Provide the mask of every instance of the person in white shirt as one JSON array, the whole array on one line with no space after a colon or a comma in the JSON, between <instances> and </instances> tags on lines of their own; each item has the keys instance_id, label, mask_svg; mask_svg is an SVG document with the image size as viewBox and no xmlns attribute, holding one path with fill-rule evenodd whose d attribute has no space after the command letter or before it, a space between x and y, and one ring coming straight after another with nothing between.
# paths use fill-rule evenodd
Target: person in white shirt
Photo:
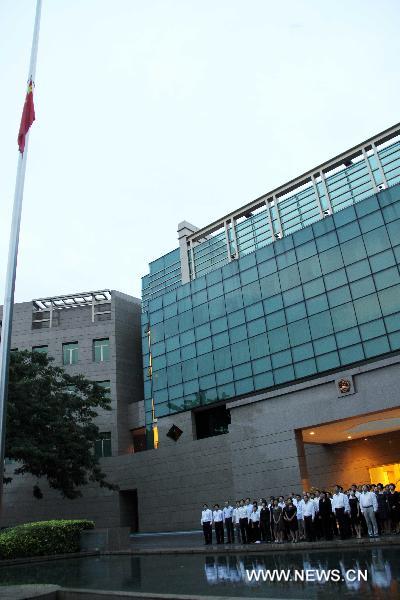
<instances>
[{"instance_id":1,"label":"person in white shirt","mask_svg":"<svg viewBox=\"0 0 400 600\"><path fill-rule=\"evenodd\" d=\"M216 537L217 544L224 544L224 536L223 517L223 513L220 509L219 504L214 504L213 519Z\"/></svg>"},{"instance_id":2,"label":"person in white shirt","mask_svg":"<svg viewBox=\"0 0 400 600\"><path fill-rule=\"evenodd\" d=\"M253 509L250 515L249 520L250 536L250 541L253 543L260 543L260 512L258 508L257 504L253 504Z\"/></svg>"},{"instance_id":3,"label":"person in white shirt","mask_svg":"<svg viewBox=\"0 0 400 600\"><path fill-rule=\"evenodd\" d=\"M229 501L225 501L225 505L223 511L223 515L224 521L227 537L227 543L229 544L234 543L234 537L233 514L234 510Z\"/></svg>"},{"instance_id":4,"label":"person in white shirt","mask_svg":"<svg viewBox=\"0 0 400 600\"><path fill-rule=\"evenodd\" d=\"M212 511L209 509L207 504L204 503L201 518L201 525L202 525L205 542L206 546L212 544L212 518L213 520Z\"/></svg>"},{"instance_id":5,"label":"person in white shirt","mask_svg":"<svg viewBox=\"0 0 400 600\"><path fill-rule=\"evenodd\" d=\"M302 510L302 499L300 494L297 494L296 497L297 504L296 505L297 513L297 517L299 536L299 541L304 540L305 535L304 522Z\"/></svg>"},{"instance_id":6,"label":"person in white shirt","mask_svg":"<svg viewBox=\"0 0 400 600\"><path fill-rule=\"evenodd\" d=\"M305 533L306 541L310 542L314 540L314 532L313 523L315 516L315 505L313 501L309 497L307 493L304 492L303 499L300 503L301 507L301 512L304 522Z\"/></svg>"},{"instance_id":7,"label":"person in white shirt","mask_svg":"<svg viewBox=\"0 0 400 600\"><path fill-rule=\"evenodd\" d=\"M235 532L233 540L233 542L236 537L237 542L241 544L240 523L240 516L239 514L240 502L236 500L236 504L233 513L232 520L233 518L234 532Z\"/></svg>"},{"instance_id":8,"label":"person in white shirt","mask_svg":"<svg viewBox=\"0 0 400 600\"><path fill-rule=\"evenodd\" d=\"M286 504L283 496L279 496L279 499L278 506L282 508L282 511L284 507L285 509Z\"/></svg>"},{"instance_id":9,"label":"person in white shirt","mask_svg":"<svg viewBox=\"0 0 400 600\"><path fill-rule=\"evenodd\" d=\"M378 509L378 505L376 496L374 492L370 491L370 485L363 485L361 494L359 499L361 511L365 519L367 525L369 537L378 537L378 528L375 514Z\"/></svg>"},{"instance_id":10,"label":"person in white shirt","mask_svg":"<svg viewBox=\"0 0 400 600\"><path fill-rule=\"evenodd\" d=\"M250 500L250 498L246 498L245 503L246 513L248 521L247 522L247 543L250 543L251 533L250 523L249 519L251 514L253 510L253 505Z\"/></svg>"},{"instance_id":11,"label":"person in white shirt","mask_svg":"<svg viewBox=\"0 0 400 600\"><path fill-rule=\"evenodd\" d=\"M340 491L340 486L336 485L335 488L335 492L332 497L331 501L332 507L332 512L335 514L338 525L340 537L342 540L349 537L349 523L350 507L347 495Z\"/></svg>"},{"instance_id":12,"label":"person in white shirt","mask_svg":"<svg viewBox=\"0 0 400 600\"><path fill-rule=\"evenodd\" d=\"M241 540L242 544L246 544L247 542L248 522L247 511L247 507L245 504L243 498L241 501L240 499L239 514L239 522L240 526Z\"/></svg>"},{"instance_id":13,"label":"person in white shirt","mask_svg":"<svg viewBox=\"0 0 400 600\"><path fill-rule=\"evenodd\" d=\"M316 489L315 493L310 494L310 498L311 498L314 504L315 508L314 531L315 538L318 540L321 536L319 517L318 512L319 514L319 507L320 491Z\"/></svg>"}]
</instances>

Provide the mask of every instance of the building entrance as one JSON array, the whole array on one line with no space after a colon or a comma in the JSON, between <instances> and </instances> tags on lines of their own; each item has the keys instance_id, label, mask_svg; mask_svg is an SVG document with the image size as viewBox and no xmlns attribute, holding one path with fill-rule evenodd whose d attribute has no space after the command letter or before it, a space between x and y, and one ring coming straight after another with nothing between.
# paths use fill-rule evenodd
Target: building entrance
<instances>
[{"instance_id":1,"label":"building entrance","mask_svg":"<svg viewBox=\"0 0 400 600\"><path fill-rule=\"evenodd\" d=\"M396 486L396 490L400 492L400 463L396 463L392 464L388 464L379 466L375 466L369 469L370 479L373 484L381 483L384 485L386 485L393 482Z\"/></svg>"}]
</instances>

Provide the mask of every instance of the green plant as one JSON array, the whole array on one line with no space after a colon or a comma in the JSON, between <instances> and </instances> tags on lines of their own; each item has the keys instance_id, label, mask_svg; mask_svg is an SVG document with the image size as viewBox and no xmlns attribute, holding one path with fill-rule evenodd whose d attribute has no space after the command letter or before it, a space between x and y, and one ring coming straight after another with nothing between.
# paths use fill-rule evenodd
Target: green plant
<instances>
[{"instance_id":1,"label":"green plant","mask_svg":"<svg viewBox=\"0 0 400 600\"><path fill-rule=\"evenodd\" d=\"M60 554L75 552L79 552L80 548L79 540L81 531L87 529L92 529L94 525L93 521L85 520L52 520L50 521L35 522L20 525L6 530L0 534L0 558L7 559L34 556Z\"/></svg>"}]
</instances>

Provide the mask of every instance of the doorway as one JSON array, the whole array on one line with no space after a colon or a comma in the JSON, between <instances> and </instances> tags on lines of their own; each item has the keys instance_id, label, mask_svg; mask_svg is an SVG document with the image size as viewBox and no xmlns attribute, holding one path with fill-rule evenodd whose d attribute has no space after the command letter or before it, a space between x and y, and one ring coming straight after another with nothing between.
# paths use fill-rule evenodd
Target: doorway
<instances>
[{"instance_id":1,"label":"doorway","mask_svg":"<svg viewBox=\"0 0 400 600\"><path fill-rule=\"evenodd\" d=\"M385 485L392 483L396 485L396 490L400 492L400 463L396 463L392 464L388 464L369 468L370 479L372 484L383 483L381 484Z\"/></svg>"},{"instance_id":2,"label":"doorway","mask_svg":"<svg viewBox=\"0 0 400 600\"><path fill-rule=\"evenodd\" d=\"M120 516L120 527L130 527L131 533L135 533L139 531L138 504L138 499L137 490L125 490L119 492Z\"/></svg>"}]
</instances>

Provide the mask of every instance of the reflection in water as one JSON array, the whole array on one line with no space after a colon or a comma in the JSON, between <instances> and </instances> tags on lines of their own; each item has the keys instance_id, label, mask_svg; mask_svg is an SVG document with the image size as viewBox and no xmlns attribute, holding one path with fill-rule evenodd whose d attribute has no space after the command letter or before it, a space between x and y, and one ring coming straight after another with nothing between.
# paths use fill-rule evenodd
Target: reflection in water
<instances>
[{"instance_id":1,"label":"reflection in water","mask_svg":"<svg viewBox=\"0 0 400 600\"><path fill-rule=\"evenodd\" d=\"M394 597L400 597L399 580L393 575L388 556L384 557L384 551L380 548L375 548L368 552L357 553L362 559L357 558L351 553L311 552L276 555L230 555L206 556L204 565L205 575L208 585L224 584L228 582L235 584L240 583L250 587L272 585L291 586L298 586L299 582L266 583L262 581L249 580L247 573L252 571L267 570L289 571L294 572L295 570L325 572L337 568L340 572L340 582L326 582L323 577L306 585L326 586L331 584L344 586L351 592L382 589L391 590ZM332 554L340 559L336 562L332 560ZM364 577L356 577L353 573L362 573Z\"/></svg>"},{"instance_id":2,"label":"reflection in water","mask_svg":"<svg viewBox=\"0 0 400 600\"><path fill-rule=\"evenodd\" d=\"M400 599L400 566L397 547L385 548L374 547L366 550L321 551L255 554L183 555L117 555L76 558L26 564L22 569L20 565L0 567L0 584L54 583L64 587L124 591L160 594L182 594L266 598L282 598L336 600L338 596L368 600L379 598ZM336 569L339 575L338 581L283 581L266 582L248 581L246 571L258 570L323 571ZM367 581L357 580L347 575L350 569L367 572Z\"/></svg>"}]
</instances>

